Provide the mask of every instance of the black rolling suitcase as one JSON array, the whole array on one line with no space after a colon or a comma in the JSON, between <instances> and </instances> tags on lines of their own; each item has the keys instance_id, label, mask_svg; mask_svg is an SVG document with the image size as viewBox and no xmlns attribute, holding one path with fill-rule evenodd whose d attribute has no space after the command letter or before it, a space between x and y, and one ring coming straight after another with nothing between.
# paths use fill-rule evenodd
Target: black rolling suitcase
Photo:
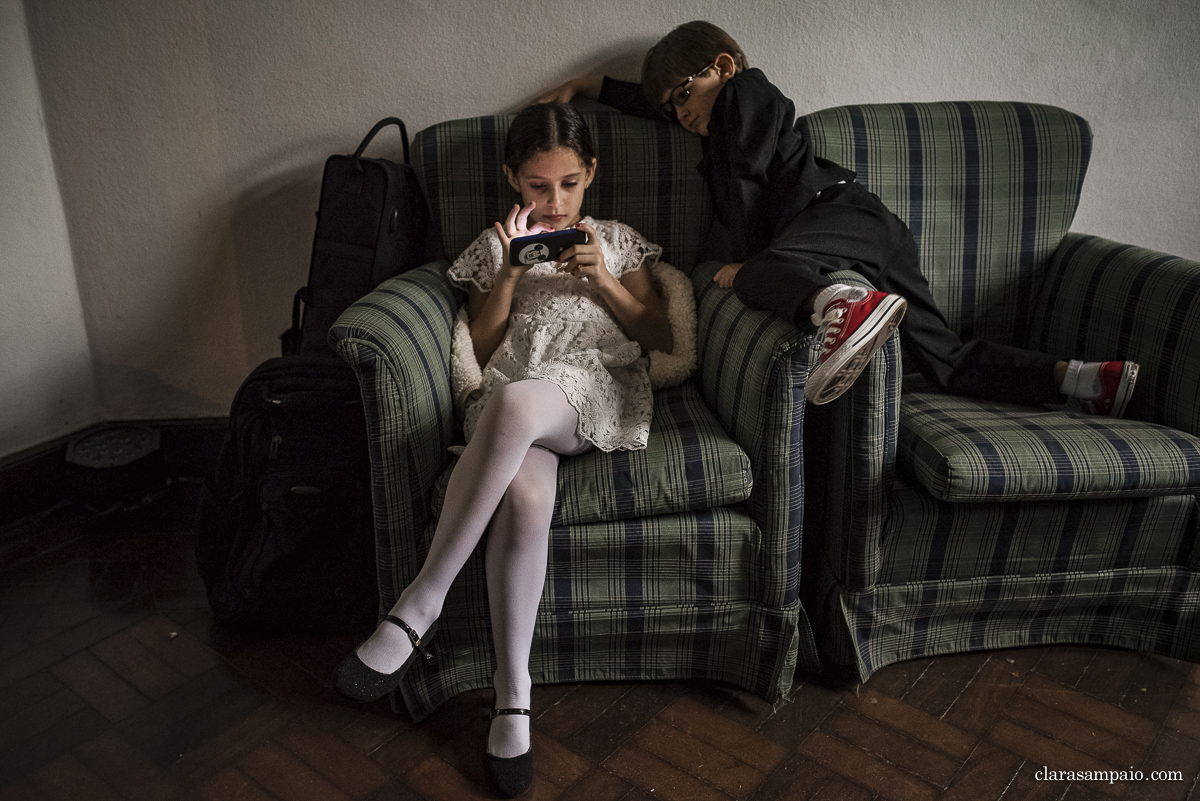
<instances>
[{"instance_id":1,"label":"black rolling suitcase","mask_svg":"<svg viewBox=\"0 0 1200 801\"><path fill-rule=\"evenodd\" d=\"M356 376L327 346L328 328L345 309L384 280L424 262L431 218L408 159L407 134L400 119L386 118L373 127L353 156L330 156L325 165L308 285L295 294L292 327L281 335L284 355L260 364L243 383L231 405L229 429L216 464L207 476L201 496L196 528L196 559L215 618L229 625L268 631L332 631L374 622L377 604L369 463L364 416ZM388 125L399 125L404 141L405 164L361 156L373 137Z\"/></svg>"}]
</instances>

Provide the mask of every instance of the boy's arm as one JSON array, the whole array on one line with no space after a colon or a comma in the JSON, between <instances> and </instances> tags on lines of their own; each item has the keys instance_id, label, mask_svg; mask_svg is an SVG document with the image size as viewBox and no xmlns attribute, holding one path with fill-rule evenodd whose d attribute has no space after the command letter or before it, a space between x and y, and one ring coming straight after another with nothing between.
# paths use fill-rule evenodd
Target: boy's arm
<instances>
[{"instance_id":1,"label":"boy's arm","mask_svg":"<svg viewBox=\"0 0 1200 801\"><path fill-rule=\"evenodd\" d=\"M544 103L568 103L578 96L582 96L597 100L601 90L601 83L600 79L584 76L566 81L562 84L532 100L529 105Z\"/></svg>"},{"instance_id":2,"label":"boy's arm","mask_svg":"<svg viewBox=\"0 0 1200 801\"><path fill-rule=\"evenodd\" d=\"M640 83L623 81L604 76L600 90L596 98L600 103L607 105L627 114L653 120L661 120L662 118L658 107L651 104L644 95Z\"/></svg>"},{"instance_id":3,"label":"boy's arm","mask_svg":"<svg viewBox=\"0 0 1200 801\"><path fill-rule=\"evenodd\" d=\"M606 76L602 79L583 76L566 82L535 99L533 103L545 103L554 102L567 103L579 96L590 98L624 113L648 119L661 120L659 109L651 104L645 97L639 83L618 80Z\"/></svg>"}]
</instances>

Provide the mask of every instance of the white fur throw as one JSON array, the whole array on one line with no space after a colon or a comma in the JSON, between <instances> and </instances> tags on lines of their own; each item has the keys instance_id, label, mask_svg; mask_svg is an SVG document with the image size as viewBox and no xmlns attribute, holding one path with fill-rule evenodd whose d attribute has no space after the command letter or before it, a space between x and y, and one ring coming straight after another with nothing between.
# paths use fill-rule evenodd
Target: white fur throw
<instances>
[{"instance_id":1,"label":"white fur throw","mask_svg":"<svg viewBox=\"0 0 1200 801\"><path fill-rule=\"evenodd\" d=\"M664 301L673 336L673 349L670 354L655 350L650 353L649 376L653 389L660 389L681 384L697 367L696 334L696 311L695 298L691 280L679 270L666 263L659 262L651 267L651 274L658 285Z\"/></svg>"},{"instance_id":2,"label":"white fur throw","mask_svg":"<svg viewBox=\"0 0 1200 801\"><path fill-rule=\"evenodd\" d=\"M651 267L651 275L660 290L665 305L673 336L673 353L651 351L649 358L649 375L652 388L656 390L681 384L697 366L696 339L696 314L695 299L690 279L677 269L666 263L658 262ZM456 406L461 412L474 394L478 392L482 382L482 370L475 357L469 329L469 320L465 305L459 308L454 327L451 360L451 386Z\"/></svg>"},{"instance_id":3,"label":"white fur throw","mask_svg":"<svg viewBox=\"0 0 1200 801\"><path fill-rule=\"evenodd\" d=\"M469 329L469 320L466 303L459 308L454 326L451 357L451 387L456 407L461 413L466 406L472 395L479 392L482 382L482 372L475 356Z\"/></svg>"}]
</instances>

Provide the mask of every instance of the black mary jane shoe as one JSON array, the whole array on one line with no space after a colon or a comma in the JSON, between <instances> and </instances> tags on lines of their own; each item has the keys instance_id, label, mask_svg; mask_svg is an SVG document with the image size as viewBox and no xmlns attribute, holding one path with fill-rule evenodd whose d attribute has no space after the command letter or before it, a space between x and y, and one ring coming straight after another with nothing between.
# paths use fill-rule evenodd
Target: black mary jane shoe
<instances>
[{"instance_id":1,"label":"black mary jane shoe","mask_svg":"<svg viewBox=\"0 0 1200 801\"><path fill-rule=\"evenodd\" d=\"M410 626L398 617L387 615L383 621L397 626L406 633L413 645L413 651L401 666L391 673L382 673L367 666L357 655L357 648L341 662L335 672L334 687L339 694L348 699L359 702L367 702L377 700L398 686L418 654L431 658L425 646L437 630L437 620L430 626L423 636L418 635Z\"/></svg>"},{"instance_id":2,"label":"black mary jane shoe","mask_svg":"<svg viewBox=\"0 0 1200 801\"><path fill-rule=\"evenodd\" d=\"M494 790L501 798L515 798L528 790L532 783L534 775L532 745L529 750L519 756L507 758L496 757L485 751L485 770ZM489 723L501 715L530 715L530 709L509 708L507 709L492 709L489 718Z\"/></svg>"}]
</instances>

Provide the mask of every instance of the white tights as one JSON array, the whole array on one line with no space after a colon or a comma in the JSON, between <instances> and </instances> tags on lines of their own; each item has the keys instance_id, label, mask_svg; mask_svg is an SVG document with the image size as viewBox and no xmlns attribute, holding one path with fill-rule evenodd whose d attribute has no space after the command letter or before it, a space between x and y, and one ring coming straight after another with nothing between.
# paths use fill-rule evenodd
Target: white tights
<instances>
[{"instance_id":1,"label":"white tights","mask_svg":"<svg viewBox=\"0 0 1200 801\"><path fill-rule=\"evenodd\" d=\"M532 682L528 670L536 614L544 586L548 556L548 532L555 501L559 456L580 454L592 446L577 433L578 415L558 385L543 380L524 380L496 389L481 415L473 436L451 474L441 514L425 563L390 612L422 634L439 616L450 586L487 530L485 565L497 666L494 681L497 708L529 708ZM413 650L408 637L396 626L382 625L356 652L366 665L386 674L398 668ZM499 757L519 756L529 749L529 716L507 715L496 718L489 730L488 752Z\"/></svg>"}]
</instances>

